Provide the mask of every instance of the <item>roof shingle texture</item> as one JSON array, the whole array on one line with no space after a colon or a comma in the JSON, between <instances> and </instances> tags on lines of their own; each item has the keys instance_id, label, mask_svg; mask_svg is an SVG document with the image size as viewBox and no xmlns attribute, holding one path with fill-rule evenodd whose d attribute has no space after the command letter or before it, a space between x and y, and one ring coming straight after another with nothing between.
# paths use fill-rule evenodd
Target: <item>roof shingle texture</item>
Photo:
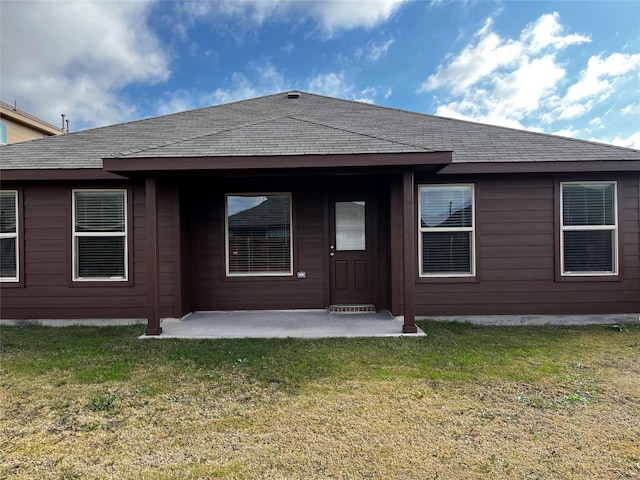
<instances>
[{"instance_id":1,"label":"roof shingle texture","mask_svg":"<svg viewBox=\"0 0 640 480\"><path fill-rule=\"evenodd\" d=\"M113 157L136 158L171 158L247 156L355 154L453 151L453 163L480 162L570 162L617 160L640 161L640 151L621 147L451 119L316 95L303 92L299 98L291 99L284 93L127 123L0 147L0 169L61 169L102 168L102 158Z\"/></svg>"}]
</instances>

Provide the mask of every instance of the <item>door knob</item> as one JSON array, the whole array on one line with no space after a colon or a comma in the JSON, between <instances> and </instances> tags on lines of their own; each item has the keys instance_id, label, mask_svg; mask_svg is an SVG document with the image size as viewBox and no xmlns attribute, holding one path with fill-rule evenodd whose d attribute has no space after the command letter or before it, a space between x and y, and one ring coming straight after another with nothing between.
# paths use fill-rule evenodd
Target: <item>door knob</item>
<instances>
[{"instance_id":1,"label":"door knob","mask_svg":"<svg viewBox=\"0 0 640 480\"><path fill-rule=\"evenodd\" d=\"M333 252L331 252L330 255L332 257L336 254Z\"/></svg>"}]
</instances>

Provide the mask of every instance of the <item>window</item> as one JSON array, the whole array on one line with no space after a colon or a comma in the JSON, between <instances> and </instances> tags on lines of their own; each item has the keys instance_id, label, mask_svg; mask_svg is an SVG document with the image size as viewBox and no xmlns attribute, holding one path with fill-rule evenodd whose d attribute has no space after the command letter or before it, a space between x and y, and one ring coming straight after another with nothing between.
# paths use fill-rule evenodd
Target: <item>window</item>
<instances>
[{"instance_id":1,"label":"window","mask_svg":"<svg viewBox=\"0 0 640 480\"><path fill-rule=\"evenodd\" d=\"M258 276L275 275L285 276L293 274L293 253L291 231L291 195L284 193L275 193L271 194L242 194L226 195L226 254L228 276L243 276L254 275Z\"/></svg>"},{"instance_id":2,"label":"window","mask_svg":"<svg viewBox=\"0 0 640 480\"><path fill-rule=\"evenodd\" d=\"M561 183L561 259L563 275L617 275L617 239L618 233L617 229L616 182L568 183Z\"/></svg>"},{"instance_id":3,"label":"window","mask_svg":"<svg viewBox=\"0 0 640 480\"><path fill-rule=\"evenodd\" d=\"M8 142L8 127L6 123L1 121L0 122L0 144L7 144Z\"/></svg>"},{"instance_id":4,"label":"window","mask_svg":"<svg viewBox=\"0 0 640 480\"><path fill-rule=\"evenodd\" d=\"M0 281L9 282L16 282L19 280L18 263L18 256L19 252L18 243L18 217L17 200L18 196L17 191L0 191Z\"/></svg>"},{"instance_id":5,"label":"window","mask_svg":"<svg viewBox=\"0 0 640 480\"><path fill-rule=\"evenodd\" d=\"M127 280L127 203L125 190L75 190L73 196L73 280Z\"/></svg>"},{"instance_id":6,"label":"window","mask_svg":"<svg viewBox=\"0 0 640 480\"><path fill-rule=\"evenodd\" d=\"M474 209L473 202L474 190L472 185L436 185L419 187L419 252L420 276L471 276L475 275L474 234Z\"/></svg>"},{"instance_id":7,"label":"window","mask_svg":"<svg viewBox=\"0 0 640 480\"><path fill-rule=\"evenodd\" d=\"M366 205L365 201L351 201L349 202L336 202L335 205L335 247L337 251L362 251L366 250Z\"/></svg>"}]
</instances>

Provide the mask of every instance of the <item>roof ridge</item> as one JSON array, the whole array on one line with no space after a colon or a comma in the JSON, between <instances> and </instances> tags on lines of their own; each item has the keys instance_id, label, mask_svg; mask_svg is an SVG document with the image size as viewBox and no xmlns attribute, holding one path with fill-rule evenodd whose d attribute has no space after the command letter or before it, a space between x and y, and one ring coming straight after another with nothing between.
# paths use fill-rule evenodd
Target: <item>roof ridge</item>
<instances>
[{"instance_id":1,"label":"roof ridge","mask_svg":"<svg viewBox=\"0 0 640 480\"><path fill-rule=\"evenodd\" d=\"M148 145L144 147L136 148L131 148L124 152L116 153L110 156L128 156L132 154L135 154L165 147L170 145L174 145L188 141L203 138L225 132L231 131L249 126L257 125L282 118L289 117L286 115L279 115L266 119L262 119L257 121L249 122L224 128L220 128L206 133L189 137L182 137L172 140L168 140L159 145Z\"/></svg>"},{"instance_id":2,"label":"roof ridge","mask_svg":"<svg viewBox=\"0 0 640 480\"><path fill-rule=\"evenodd\" d=\"M336 130L358 135L400 145L411 146L409 147L419 148L427 151L434 152L439 151L428 147L414 143L404 142L367 133L360 132L342 127L335 126L327 123L298 117L294 115L288 115L286 117L312 124L319 125Z\"/></svg>"}]
</instances>

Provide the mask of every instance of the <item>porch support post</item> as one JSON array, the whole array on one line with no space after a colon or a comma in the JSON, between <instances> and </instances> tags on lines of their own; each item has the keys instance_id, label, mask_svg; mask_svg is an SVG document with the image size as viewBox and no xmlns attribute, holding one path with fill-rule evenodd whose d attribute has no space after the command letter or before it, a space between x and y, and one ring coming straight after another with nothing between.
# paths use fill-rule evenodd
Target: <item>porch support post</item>
<instances>
[{"instance_id":1,"label":"porch support post","mask_svg":"<svg viewBox=\"0 0 640 480\"><path fill-rule=\"evenodd\" d=\"M159 335L163 332L160 325L159 310L159 288L158 265L159 261L158 248L157 223L157 199L156 192L157 190L155 177L151 176L147 176L145 180L146 213L147 261L147 316L148 320L146 332L147 335Z\"/></svg>"},{"instance_id":2,"label":"porch support post","mask_svg":"<svg viewBox=\"0 0 640 480\"><path fill-rule=\"evenodd\" d=\"M417 327L415 321L415 257L416 233L415 228L416 218L414 214L414 176L413 172L404 172L402 180L403 231L403 271L404 293L404 316L403 333L417 333Z\"/></svg>"}]
</instances>

